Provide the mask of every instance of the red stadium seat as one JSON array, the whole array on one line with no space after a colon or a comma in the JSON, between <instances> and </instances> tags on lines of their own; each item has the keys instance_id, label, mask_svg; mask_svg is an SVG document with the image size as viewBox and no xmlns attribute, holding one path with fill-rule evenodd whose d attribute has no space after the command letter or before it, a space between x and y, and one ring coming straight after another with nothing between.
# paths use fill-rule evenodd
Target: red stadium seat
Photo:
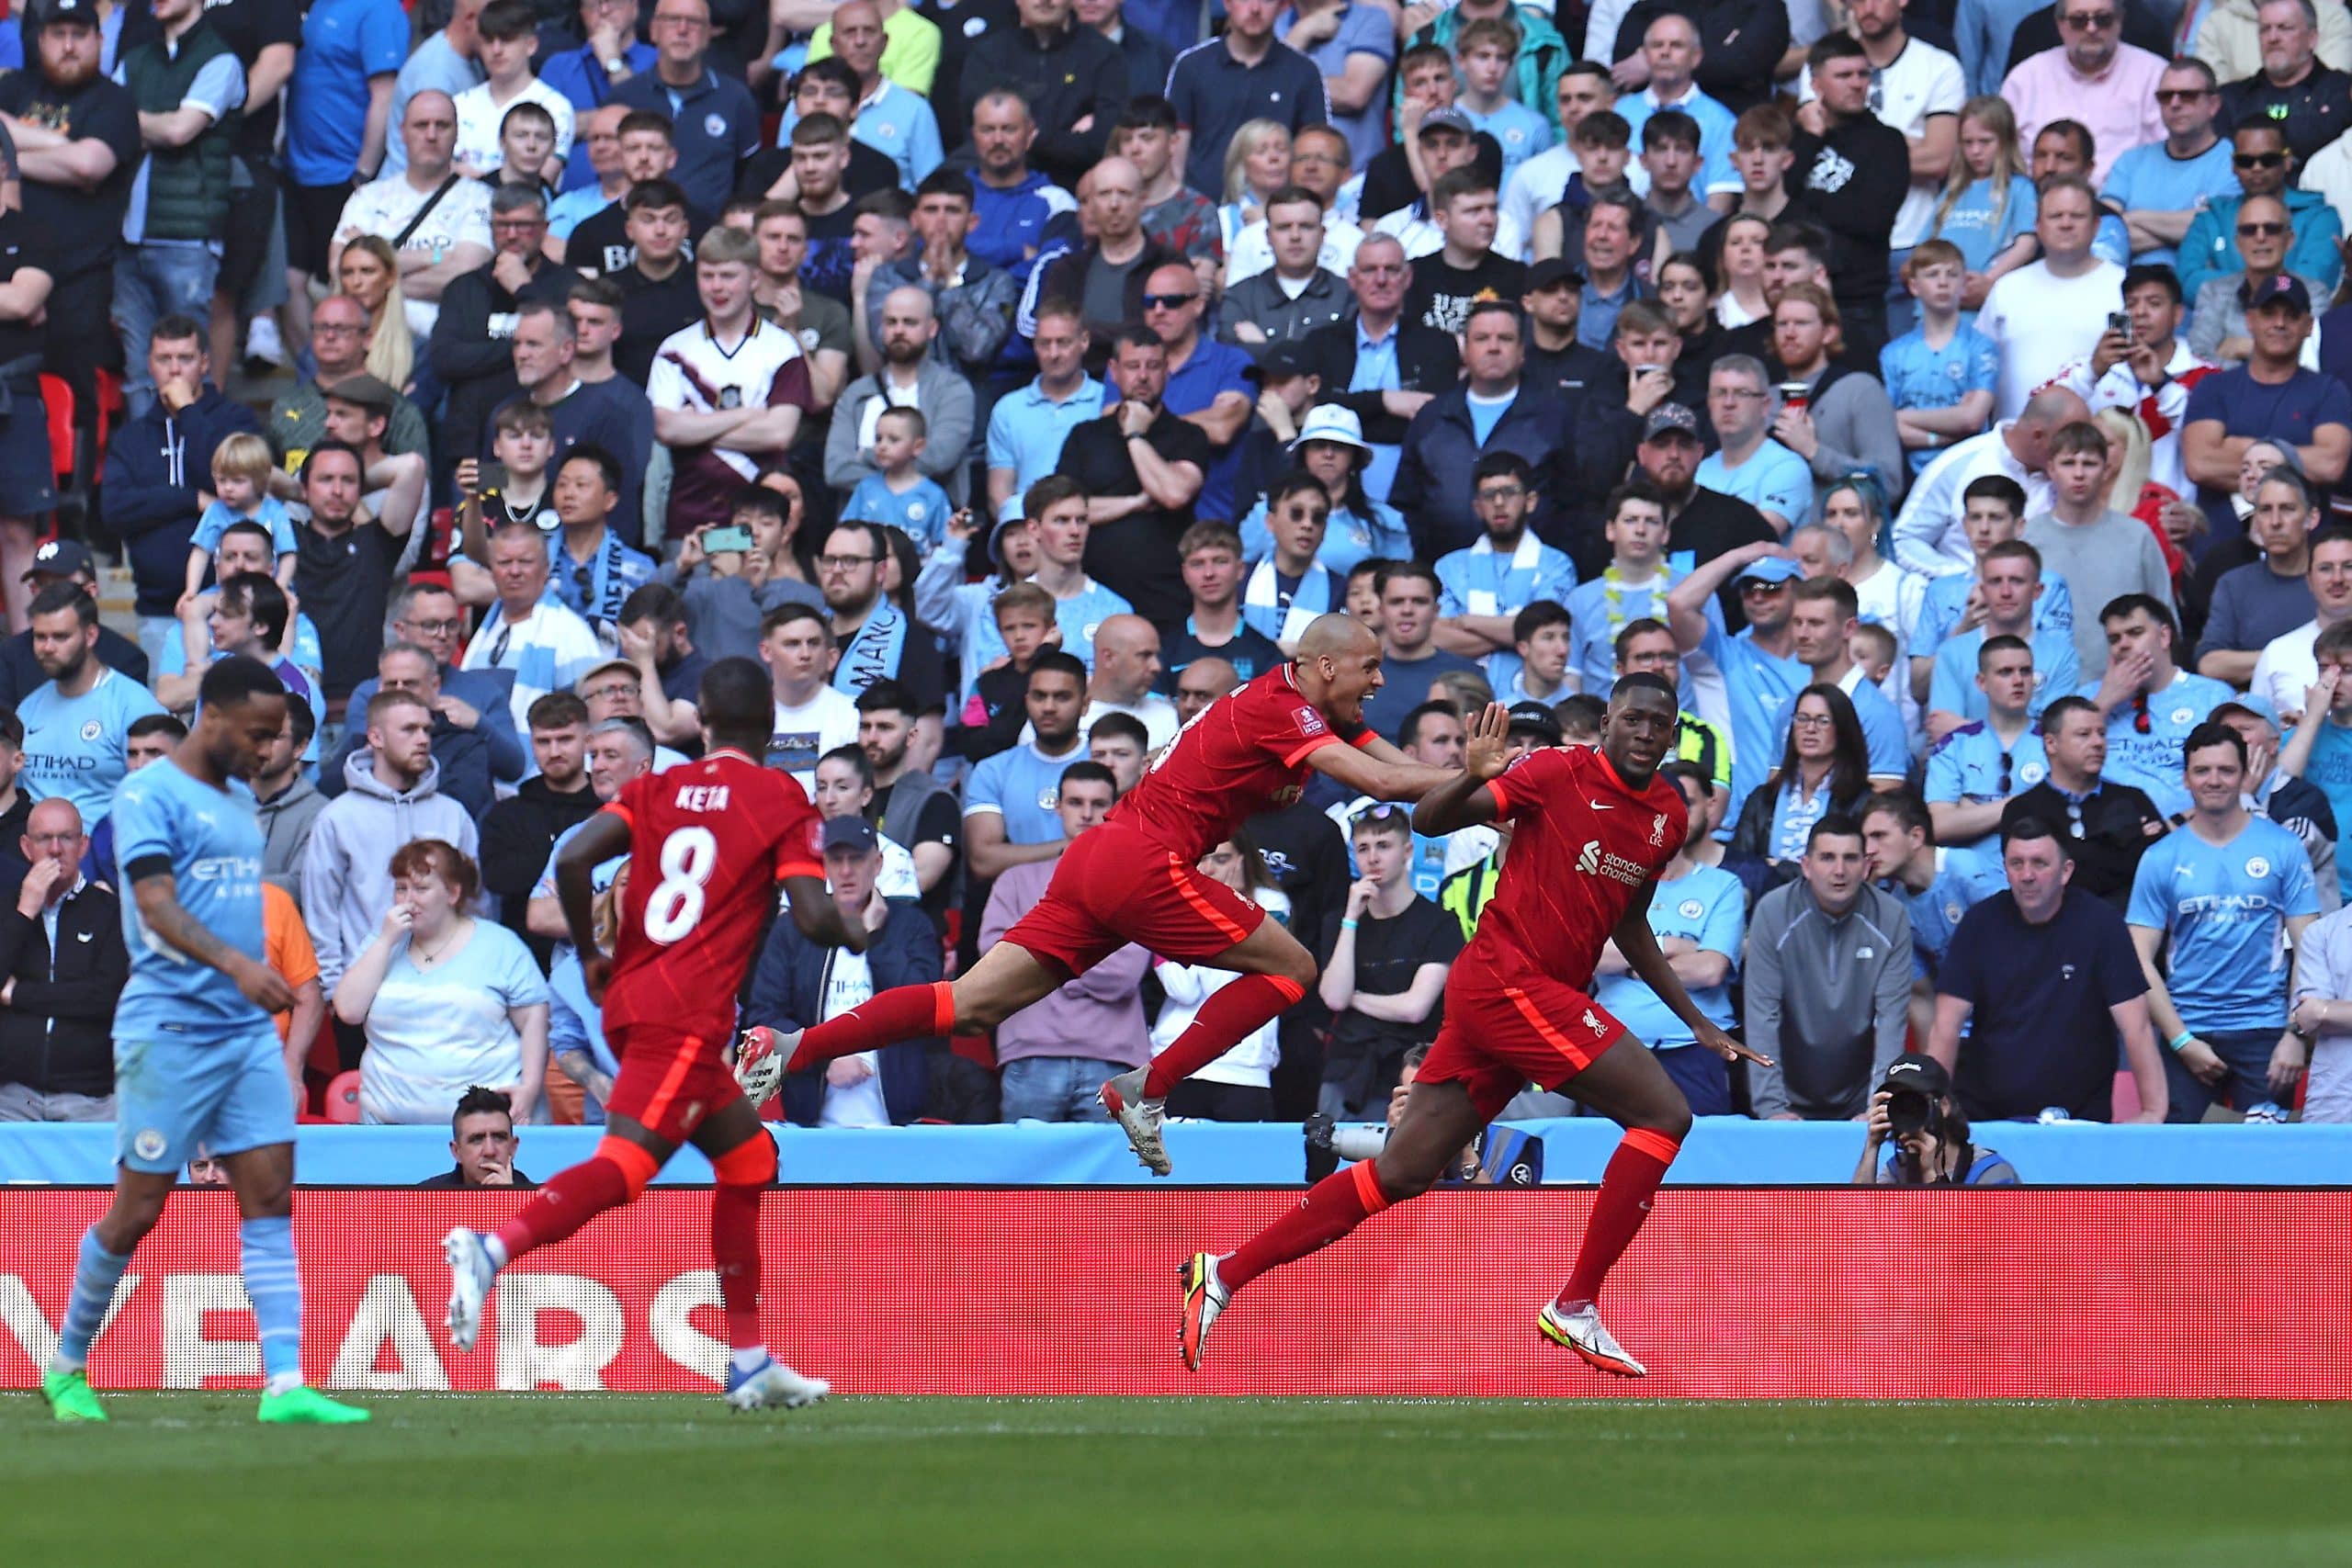
<instances>
[{"instance_id":1,"label":"red stadium seat","mask_svg":"<svg viewBox=\"0 0 2352 1568\"><path fill-rule=\"evenodd\" d=\"M341 1073L330 1082L325 1092L324 1102L325 1118L330 1122L341 1124L356 1124L360 1120L360 1073L356 1069Z\"/></svg>"},{"instance_id":2,"label":"red stadium seat","mask_svg":"<svg viewBox=\"0 0 2352 1568\"><path fill-rule=\"evenodd\" d=\"M127 415L127 403L120 377L114 372L101 368L94 372L96 390L96 446L91 462L92 484L96 484L96 477L102 468L111 431L117 422Z\"/></svg>"},{"instance_id":3,"label":"red stadium seat","mask_svg":"<svg viewBox=\"0 0 2352 1568\"><path fill-rule=\"evenodd\" d=\"M71 384L59 377L43 372L38 379L45 409L52 469L61 488L71 486L75 471L75 445L74 433L75 400Z\"/></svg>"}]
</instances>

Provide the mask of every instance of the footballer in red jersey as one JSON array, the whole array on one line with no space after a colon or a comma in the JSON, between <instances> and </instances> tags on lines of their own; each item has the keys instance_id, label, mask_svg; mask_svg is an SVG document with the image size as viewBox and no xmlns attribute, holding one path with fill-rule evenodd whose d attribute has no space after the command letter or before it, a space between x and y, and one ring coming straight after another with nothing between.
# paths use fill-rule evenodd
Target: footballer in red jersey
<instances>
[{"instance_id":1,"label":"footballer in red jersey","mask_svg":"<svg viewBox=\"0 0 2352 1568\"><path fill-rule=\"evenodd\" d=\"M812 942L862 952L867 933L842 918L828 890L816 842L818 815L797 780L759 765L774 728L770 677L754 660L729 657L708 667L697 692L707 751L701 760L635 778L556 855L557 890L590 996L603 1004L603 1024L621 1066L606 1105L606 1133L591 1159L560 1173L492 1235L457 1227L443 1239L453 1279L447 1325L459 1350L471 1349L497 1270L534 1249L568 1238L601 1213L634 1200L683 1142L708 1156L716 1180L710 1234L732 1352L726 1398L734 1408L808 1404L830 1388L775 1359L762 1340L758 1312L760 1194L775 1179L775 1147L725 1059L736 1020L736 999L780 882L790 898L789 916ZM592 873L595 866L627 853L611 958L598 948Z\"/></svg>"},{"instance_id":2,"label":"footballer in red jersey","mask_svg":"<svg viewBox=\"0 0 2352 1568\"><path fill-rule=\"evenodd\" d=\"M1544 748L1511 757L1505 719L1493 709L1472 725L1464 773L1425 795L1414 813L1415 831L1433 837L1491 820L1510 834L1498 886L1446 984L1443 1022L1380 1155L1327 1177L1299 1204L1230 1255L1194 1254L1181 1269L1180 1354L1197 1370L1209 1329L1237 1291L1268 1271L1340 1239L1368 1216L1425 1191L1527 1081L1555 1089L1619 1121L1627 1131L1607 1168L1568 1285L1538 1314L1539 1331L1599 1369L1628 1377L1645 1374L1601 1325L1594 1303L1605 1274L1634 1236L1692 1119L1683 1094L1652 1054L1588 994L1603 946L1613 940L1629 966L1693 1032L1695 1040L1727 1058L1758 1059L1703 1016L1661 953L1646 916L1655 877L1680 848L1688 823L1682 795L1656 772L1673 749L1679 705L1671 682L1636 672L1612 688L1599 748Z\"/></svg>"},{"instance_id":3,"label":"footballer in red jersey","mask_svg":"<svg viewBox=\"0 0 2352 1568\"><path fill-rule=\"evenodd\" d=\"M1317 617L1301 635L1296 657L1201 710L1099 828L1074 841L1059 861L1044 898L956 981L888 990L869 1002L797 1033L748 1031L737 1072L758 1100L787 1073L910 1038L994 1026L1131 942L1164 957L1239 972L1243 977L1214 993L1184 1032L1148 1065L1110 1079L1101 1094L1144 1164L1160 1176L1171 1169L1159 1132L1166 1092L1304 997L1317 976L1313 957L1283 927L1196 864L1249 816L1296 801L1310 770L1326 773L1351 792L1387 800L1416 800L1456 773L1416 763L1363 725L1363 702L1382 684L1380 643L1361 622L1339 613Z\"/></svg>"}]
</instances>

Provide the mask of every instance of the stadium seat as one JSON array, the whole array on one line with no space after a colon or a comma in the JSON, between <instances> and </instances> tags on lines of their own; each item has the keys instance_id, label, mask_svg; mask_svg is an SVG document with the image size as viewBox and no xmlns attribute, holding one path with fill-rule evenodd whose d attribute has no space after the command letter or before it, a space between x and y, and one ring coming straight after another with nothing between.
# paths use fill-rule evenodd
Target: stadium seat
<instances>
[{"instance_id":1,"label":"stadium seat","mask_svg":"<svg viewBox=\"0 0 2352 1568\"><path fill-rule=\"evenodd\" d=\"M71 488L75 473L75 441L74 436L75 400L71 384L59 376L44 373L38 379L45 408L52 471L61 489Z\"/></svg>"},{"instance_id":2,"label":"stadium seat","mask_svg":"<svg viewBox=\"0 0 2352 1568\"><path fill-rule=\"evenodd\" d=\"M325 1118L329 1122L340 1124L356 1124L360 1120L360 1073L355 1069L341 1073L329 1083L324 1097Z\"/></svg>"},{"instance_id":3,"label":"stadium seat","mask_svg":"<svg viewBox=\"0 0 2352 1568\"><path fill-rule=\"evenodd\" d=\"M95 372L96 393L96 448L92 460L93 479L102 467L111 431L115 423L129 412L120 375L102 367Z\"/></svg>"}]
</instances>

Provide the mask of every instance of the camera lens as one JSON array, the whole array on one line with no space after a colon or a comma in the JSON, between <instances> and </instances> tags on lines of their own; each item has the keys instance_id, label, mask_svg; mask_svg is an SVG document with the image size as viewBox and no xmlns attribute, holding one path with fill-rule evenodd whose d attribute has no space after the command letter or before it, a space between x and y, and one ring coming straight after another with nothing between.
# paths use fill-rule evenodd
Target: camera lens
<instances>
[{"instance_id":1,"label":"camera lens","mask_svg":"<svg viewBox=\"0 0 2352 1568\"><path fill-rule=\"evenodd\" d=\"M1888 1122L1893 1133L1898 1138L1913 1135L1926 1129L1931 1118L1932 1109L1927 1096L1918 1090L1896 1091L1890 1097L1887 1107Z\"/></svg>"}]
</instances>

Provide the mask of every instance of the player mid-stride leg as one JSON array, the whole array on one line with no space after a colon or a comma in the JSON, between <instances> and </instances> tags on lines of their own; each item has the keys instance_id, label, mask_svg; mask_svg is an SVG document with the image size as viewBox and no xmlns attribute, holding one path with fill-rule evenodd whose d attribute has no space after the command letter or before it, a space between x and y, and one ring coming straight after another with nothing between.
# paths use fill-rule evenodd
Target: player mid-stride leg
<instances>
[{"instance_id":1,"label":"player mid-stride leg","mask_svg":"<svg viewBox=\"0 0 2352 1568\"><path fill-rule=\"evenodd\" d=\"M1198 1369L1211 1326L1237 1292L1264 1273L1338 1241L1372 1215L1427 1190L1520 1085L1520 1075L1486 1072L1432 1082L1425 1070L1408 1090L1406 1108L1379 1156L1347 1167L1311 1188L1301 1203L1228 1255L1194 1254L1180 1269L1180 1351L1188 1368ZM1682 1095L1637 1040L1623 1036L1562 1089L1625 1123L1626 1134L1607 1169L1569 1284L1538 1316L1543 1333L1602 1370L1628 1377L1646 1374L1600 1323L1594 1304L1602 1278L1632 1241L1690 1122Z\"/></svg>"},{"instance_id":2,"label":"player mid-stride leg","mask_svg":"<svg viewBox=\"0 0 2352 1568\"><path fill-rule=\"evenodd\" d=\"M254 1314L266 1380L257 1418L268 1424L332 1425L367 1422L369 1412L329 1398L305 1385L301 1366L301 1296L290 1223L291 1146L280 1143L220 1157L241 1208L240 1239L243 1280ZM43 1393L59 1421L103 1421L108 1418L87 1382L86 1360L118 1285L138 1244L156 1224L176 1179L176 1168L158 1172L135 1169L128 1163L119 1168L114 1202L82 1236L73 1288L54 1353L43 1377ZM135 1117L136 1109L126 1101L120 1110Z\"/></svg>"},{"instance_id":3,"label":"player mid-stride leg","mask_svg":"<svg viewBox=\"0 0 2352 1568\"><path fill-rule=\"evenodd\" d=\"M772 1357L761 1336L758 1303L761 1268L758 1225L760 1194L775 1182L775 1147L748 1100L734 1099L695 1126L690 1136L711 1158L715 1179L710 1238L731 1347L726 1399L732 1408L797 1407L825 1397L830 1384L800 1374ZM532 1201L488 1235L459 1226L444 1236L443 1248L452 1277L447 1325L457 1348L470 1351L478 1338L483 1307L501 1269L534 1250L567 1239L601 1213L635 1200L676 1146L627 1115L613 1112L594 1156L549 1179Z\"/></svg>"}]
</instances>

